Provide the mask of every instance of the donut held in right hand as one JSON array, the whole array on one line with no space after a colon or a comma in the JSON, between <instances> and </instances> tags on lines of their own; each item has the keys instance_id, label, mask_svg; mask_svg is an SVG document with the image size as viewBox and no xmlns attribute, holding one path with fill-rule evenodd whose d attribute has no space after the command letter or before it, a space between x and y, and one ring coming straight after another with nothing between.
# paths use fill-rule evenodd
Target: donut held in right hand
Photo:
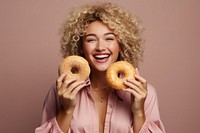
<instances>
[{"instance_id":1,"label":"donut held in right hand","mask_svg":"<svg viewBox=\"0 0 200 133\"><path fill-rule=\"evenodd\" d=\"M134 79L136 78L134 77L136 72L135 69L129 62L125 61L118 61L114 63L109 66L106 72L106 79L108 83L109 86L115 89L123 89L127 88L124 84L124 82L127 78Z\"/></svg>"},{"instance_id":2,"label":"donut held in right hand","mask_svg":"<svg viewBox=\"0 0 200 133\"><path fill-rule=\"evenodd\" d=\"M61 61L59 67L59 73L60 75L65 72L68 74L66 75L65 79L73 78L77 78L78 81L83 80L87 80L89 78L90 72L90 68L89 64L86 59L80 56L74 55L72 56L68 56Z\"/></svg>"}]
</instances>

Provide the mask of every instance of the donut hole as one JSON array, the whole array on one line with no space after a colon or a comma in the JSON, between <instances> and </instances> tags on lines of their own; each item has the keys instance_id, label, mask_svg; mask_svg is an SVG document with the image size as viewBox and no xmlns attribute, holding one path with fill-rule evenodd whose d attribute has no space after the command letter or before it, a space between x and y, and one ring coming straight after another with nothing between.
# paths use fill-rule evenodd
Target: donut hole
<instances>
[{"instance_id":1,"label":"donut hole","mask_svg":"<svg viewBox=\"0 0 200 133\"><path fill-rule=\"evenodd\" d=\"M79 72L78 68L72 67L71 71L73 74L77 74Z\"/></svg>"},{"instance_id":2,"label":"donut hole","mask_svg":"<svg viewBox=\"0 0 200 133\"><path fill-rule=\"evenodd\" d=\"M123 79L125 77L125 73L123 72L118 72L117 75L119 79Z\"/></svg>"}]
</instances>

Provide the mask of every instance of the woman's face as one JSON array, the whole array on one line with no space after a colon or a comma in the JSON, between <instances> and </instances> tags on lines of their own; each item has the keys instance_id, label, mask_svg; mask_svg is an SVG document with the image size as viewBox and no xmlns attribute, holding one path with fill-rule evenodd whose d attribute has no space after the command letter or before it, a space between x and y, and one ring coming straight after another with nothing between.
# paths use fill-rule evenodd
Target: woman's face
<instances>
[{"instance_id":1,"label":"woman's face","mask_svg":"<svg viewBox=\"0 0 200 133\"><path fill-rule=\"evenodd\" d=\"M99 21L95 21L91 23L90 23L86 29L86 32L83 38L83 50L85 57L88 61L93 70L102 71L106 71L109 65L117 61L119 52L120 50L119 44L116 36L112 30L105 24Z\"/></svg>"}]
</instances>

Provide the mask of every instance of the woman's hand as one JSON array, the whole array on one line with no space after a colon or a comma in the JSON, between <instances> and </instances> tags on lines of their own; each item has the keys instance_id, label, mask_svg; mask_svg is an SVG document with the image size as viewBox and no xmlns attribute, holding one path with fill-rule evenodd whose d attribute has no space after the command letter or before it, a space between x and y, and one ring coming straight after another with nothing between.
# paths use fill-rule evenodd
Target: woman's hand
<instances>
[{"instance_id":1,"label":"woman's hand","mask_svg":"<svg viewBox=\"0 0 200 133\"><path fill-rule=\"evenodd\" d=\"M147 82L143 77L139 76L139 73L137 68L136 71L135 80L131 79L128 79L123 83L128 86L128 88L123 90L129 92L132 94L132 104L133 120L133 130L135 133L139 133L140 130L145 121L146 117L145 119L144 104L145 100L147 96Z\"/></svg>"},{"instance_id":2,"label":"woman's hand","mask_svg":"<svg viewBox=\"0 0 200 133\"><path fill-rule=\"evenodd\" d=\"M66 112L73 111L75 107L76 103L76 96L79 91L80 90L86 86L87 86L89 82L83 81L76 81L78 80L74 78L66 79L65 81L65 75L66 77L67 73L62 73L64 74L61 74L59 78L57 80L57 87L58 95L61 101L61 103L63 107L63 108Z\"/></svg>"},{"instance_id":3,"label":"woman's hand","mask_svg":"<svg viewBox=\"0 0 200 133\"><path fill-rule=\"evenodd\" d=\"M123 90L129 92L132 94L132 110L133 114L138 115L136 114L141 115L139 114L144 115L144 103L147 96L147 82L144 78L140 76L137 67L136 70L135 80L131 79L127 79L124 83L124 84L129 87L128 88Z\"/></svg>"},{"instance_id":4,"label":"woman's hand","mask_svg":"<svg viewBox=\"0 0 200 133\"><path fill-rule=\"evenodd\" d=\"M65 75L66 77L67 73L64 73L60 75L60 76L57 80L57 89L58 95L60 99L62 107L62 108L57 115L56 119L60 128L63 132L68 132L70 124L70 123L72 116L76 103L76 97L77 93L84 87L87 86L89 82L83 81L76 81L78 80L74 78L66 79L65 80Z\"/></svg>"}]
</instances>

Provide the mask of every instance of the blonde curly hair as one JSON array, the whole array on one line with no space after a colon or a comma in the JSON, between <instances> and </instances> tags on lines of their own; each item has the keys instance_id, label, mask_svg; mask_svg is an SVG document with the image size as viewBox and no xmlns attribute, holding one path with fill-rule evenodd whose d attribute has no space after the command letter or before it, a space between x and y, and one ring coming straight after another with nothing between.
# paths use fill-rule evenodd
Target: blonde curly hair
<instances>
[{"instance_id":1,"label":"blonde curly hair","mask_svg":"<svg viewBox=\"0 0 200 133\"><path fill-rule=\"evenodd\" d=\"M87 26L92 22L97 20L102 22L108 25L109 28L113 29L118 39L120 46L121 50L119 54L119 60L124 60L130 62L133 66L138 67L138 63L143 60L143 53L144 49L143 44L143 39L141 35L141 31L143 31L143 27L141 26L141 22L137 17L133 16L127 11L118 6L118 5L110 3L97 3L99 4L82 6L81 8L75 9L71 12L64 23L61 28L61 50L63 57L65 57L71 55L78 55L82 56L81 52L80 52L82 48L82 38L84 35Z\"/></svg>"}]
</instances>

